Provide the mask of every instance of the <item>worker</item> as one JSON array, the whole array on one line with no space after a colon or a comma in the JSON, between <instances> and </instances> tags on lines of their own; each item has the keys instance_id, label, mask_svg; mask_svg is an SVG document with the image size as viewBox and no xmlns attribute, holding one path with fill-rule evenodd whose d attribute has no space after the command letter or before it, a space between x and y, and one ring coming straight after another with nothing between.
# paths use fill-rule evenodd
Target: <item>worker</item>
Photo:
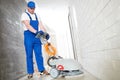
<instances>
[{"instance_id":1,"label":"worker","mask_svg":"<svg viewBox=\"0 0 120 80\"><path fill-rule=\"evenodd\" d=\"M27 4L27 7L25 12L23 14L22 12L21 19L22 24L23 22L24 30L24 43L26 54L27 70L28 75L28 79L32 78L33 76L34 71L33 62L33 51L34 51L37 64L39 72L44 74L49 75L48 71L45 69L44 64L42 53L42 45L40 39L35 37L38 33L43 34L45 34L43 33L47 31L46 30L42 23L42 22L39 15L35 13L35 10L36 6L35 2L31 1L30 0ZM46 38L49 39L49 36Z\"/></svg>"}]
</instances>

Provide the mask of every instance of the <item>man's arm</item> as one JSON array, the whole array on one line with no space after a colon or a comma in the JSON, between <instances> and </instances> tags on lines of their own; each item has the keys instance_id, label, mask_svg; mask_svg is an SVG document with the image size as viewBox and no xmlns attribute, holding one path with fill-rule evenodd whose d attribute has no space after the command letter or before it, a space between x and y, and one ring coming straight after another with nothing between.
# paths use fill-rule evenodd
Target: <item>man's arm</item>
<instances>
[{"instance_id":1,"label":"man's arm","mask_svg":"<svg viewBox=\"0 0 120 80\"><path fill-rule=\"evenodd\" d=\"M40 30L44 30L42 31L46 32L46 30L44 26L40 20L39 23Z\"/></svg>"},{"instance_id":2,"label":"man's arm","mask_svg":"<svg viewBox=\"0 0 120 80\"><path fill-rule=\"evenodd\" d=\"M25 24L26 28L32 32L34 33L38 32L29 24L29 20L23 20L22 23Z\"/></svg>"}]
</instances>

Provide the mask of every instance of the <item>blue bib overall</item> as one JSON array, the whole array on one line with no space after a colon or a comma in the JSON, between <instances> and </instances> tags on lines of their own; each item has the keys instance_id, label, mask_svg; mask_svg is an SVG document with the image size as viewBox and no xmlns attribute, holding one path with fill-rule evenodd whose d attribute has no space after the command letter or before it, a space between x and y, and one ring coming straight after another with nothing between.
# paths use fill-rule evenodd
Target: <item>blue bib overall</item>
<instances>
[{"instance_id":1,"label":"blue bib overall","mask_svg":"<svg viewBox=\"0 0 120 80\"><path fill-rule=\"evenodd\" d=\"M37 64L39 72L44 71L45 68L44 67L43 59L42 55L42 51L41 42L38 38L35 38L36 35L30 31L29 30L25 30L27 31L24 31L24 42L26 53L27 66L27 70L28 74L33 74L34 73L33 60L33 51L34 51ZM38 31L38 26L39 22L37 17L35 13L36 20L32 20L32 19L29 13L26 12L30 19L30 25L35 29Z\"/></svg>"}]
</instances>

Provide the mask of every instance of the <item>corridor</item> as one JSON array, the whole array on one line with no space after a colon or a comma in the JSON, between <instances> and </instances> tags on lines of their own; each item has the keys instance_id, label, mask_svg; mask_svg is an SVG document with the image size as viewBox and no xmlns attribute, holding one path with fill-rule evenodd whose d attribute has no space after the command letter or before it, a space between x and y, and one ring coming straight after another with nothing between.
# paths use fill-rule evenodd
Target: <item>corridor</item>
<instances>
[{"instance_id":1,"label":"corridor","mask_svg":"<svg viewBox=\"0 0 120 80\"><path fill-rule=\"evenodd\" d=\"M34 74L34 77L30 80L101 80L99 79L98 79L92 75L90 75L90 74L85 72L85 73L80 75L74 76L69 76L63 77L59 77L56 79L54 79L50 76L44 76L46 75L40 76L36 74ZM23 77L17 80L28 80L27 77L28 76L25 76Z\"/></svg>"},{"instance_id":2,"label":"corridor","mask_svg":"<svg viewBox=\"0 0 120 80\"><path fill-rule=\"evenodd\" d=\"M34 1L36 4L35 13L38 13L47 31L50 35L50 39L47 41L49 42L55 47L56 51L56 56L60 56L64 59L72 59L77 61L79 65L80 70L83 70L83 74L73 76L69 76L63 77L59 76L57 79L53 79L51 76L39 75L39 72L35 72L32 80L120 80L120 0L0 0L0 80L27 80L26 57L26 55L24 45L24 28L21 22L21 17L22 13L26 11L27 6L26 6L28 1ZM45 51L45 47L42 47L42 53L44 61L45 68L49 70L47 61L49 57L49 56ZM67 62L66 64L70 69L72 66L77 67L71 62ZM35 58L32 59L34 59L33 63L37 64L36 63L36 62ZM34 65L35 70L38 69L36 65ZM63 63L66 61L61 61L61 65Z\"/></svg>"}]
</instances>

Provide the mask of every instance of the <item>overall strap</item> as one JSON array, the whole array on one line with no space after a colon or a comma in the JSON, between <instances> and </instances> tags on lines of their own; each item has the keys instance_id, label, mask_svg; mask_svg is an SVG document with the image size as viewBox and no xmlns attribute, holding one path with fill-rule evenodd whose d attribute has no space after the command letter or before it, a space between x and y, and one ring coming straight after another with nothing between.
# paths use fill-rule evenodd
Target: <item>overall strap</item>
<instances>
[{"instance_id":1,"label":"overall strap","mask_svg":"<svg viewBox=\"0 0 120 80\"><path fill-rule=\"evenodd\" d=\"M38 20L36 13L35 14L36 20Z\"/></svg>"},{"instance_id":2,"label":"overall strap","mask_svg":"<svg viewBox=\"0 0 120 80\"><path fill-rule=\"evenodd\" d=\"M31 21L32 19L29 13L28 12L24 12L27 13L27 14L29 17ZM38 19L36 13L35 12L35 17L37 21Z\"/></svg>"},{"instance_id":3,"label":"overall strap","mask_svg":"<svg viewBox=\"0 0 120 80\"><path fill-rule=\"evenodd\" d=\"M27 13L27 14L29 17L31 21L32 19L29 13L28 12L24 12Z\"/></svg>"}]
</instances>

